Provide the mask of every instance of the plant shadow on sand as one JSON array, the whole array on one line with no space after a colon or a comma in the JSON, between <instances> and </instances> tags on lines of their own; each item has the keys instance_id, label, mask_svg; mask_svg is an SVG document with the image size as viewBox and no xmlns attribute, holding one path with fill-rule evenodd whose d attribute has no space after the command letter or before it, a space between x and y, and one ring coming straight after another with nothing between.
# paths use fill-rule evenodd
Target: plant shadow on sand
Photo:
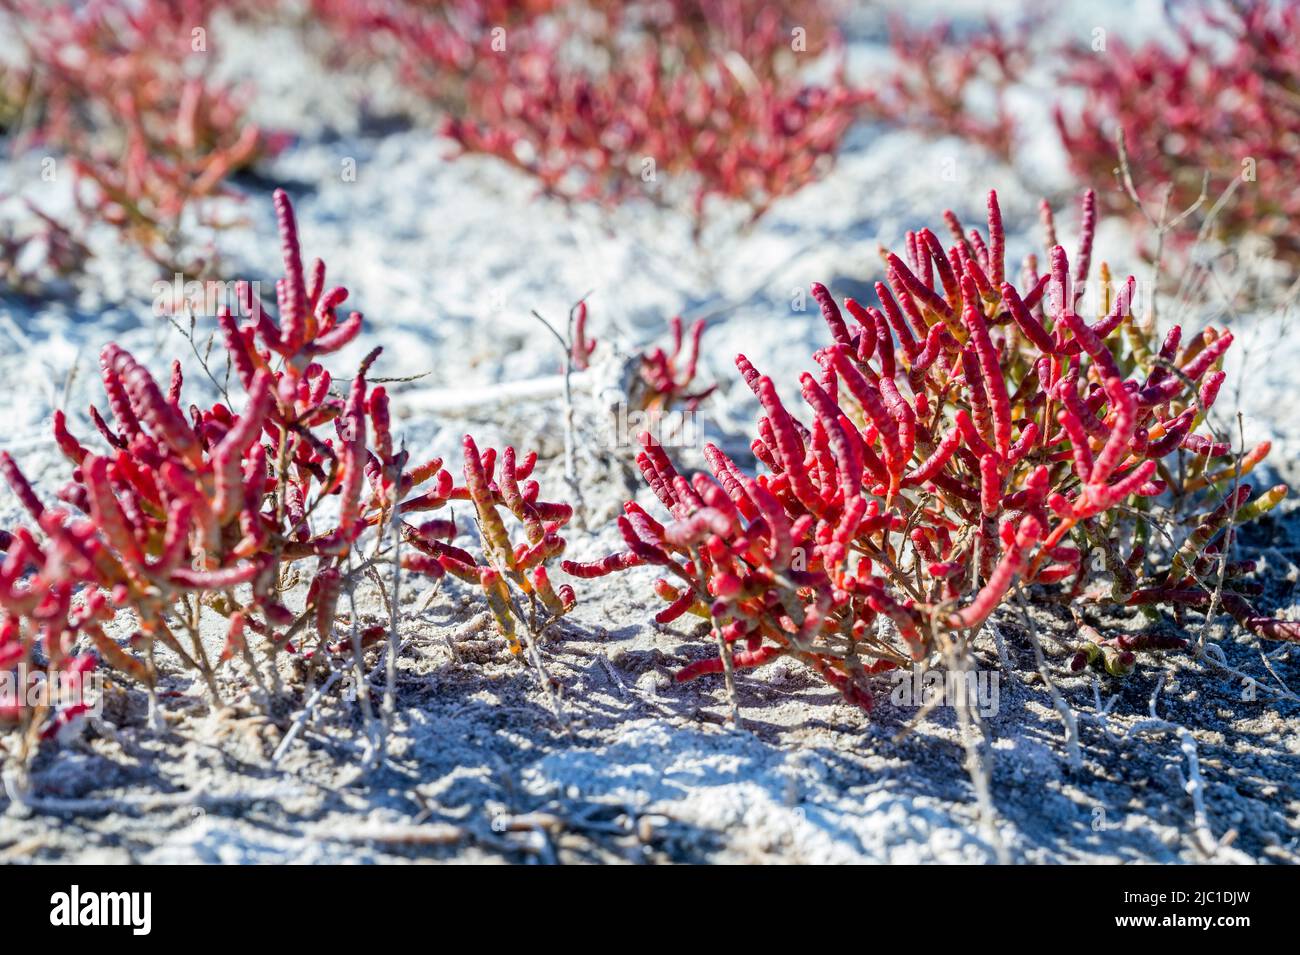
<instances>
[{"instance_id":1,"label":"plant shadow on sand","mask_svg":"<svg viewBox=\"0 0 1300 955\"><path fill-rule=\"evenodd\" d=\"M546 647L546 664L561 693L568 732L548 709L536 675L495 637L459 640L455 660L441 635L462 624L464 609L453 592L403 625L415 639L399 659L396 715L383 767L361 768L364 726L346 692L323 703L311 729L291 745L277 768L269 762L283 729L249 712L212 712L196 697L160 736L149 732L135 692L118 701L112 734L97 730L35 765L32 790L39 798L81 800L63 812L10 810L0 818L0 858L45 861L313 862L426 860L603 862L808 861L995 861L996 839L981 823L955 710L941 705L923 716L891 700L892 682L882 675L872 715L851 707L800 667L778 664L738 675L743 730L725 726L728 708L719 677L675 685L671 674L699 652L684 630L647 627L632 591L598 622L569 620ZM1082 765L1070 768L1062 720L1045 690L1018 620L999 620L1011 670L1002 670L992 639L981 640L976 663L998 676L996 708L984 722L998 839L1013 861L1200 861L1186 787L1187 760L1172 734L1117 739L1148 712L1156 686L1158 716L1194 731L1210 827L1225 847L1220 862L1239 852L1265 861L1296 861L1299 759L1285 742L1300 705L1261 691L1254 702L1243 700L1241 681L1182 655L1167 655L1117 682L1067 674L1068 653L1047 636L1069 630L1065 613L1034 610L1052 677L1079 717ZM1221 638L1227 664L1266 677L1257 645ZM1297 520L1294 511L1249 545L1284 548ZM1269 662L1280 677L1294 681L1294 662L1280 657ZM1103 733L1094 701L1114 697Z\"/></svg>"}]
</instances>

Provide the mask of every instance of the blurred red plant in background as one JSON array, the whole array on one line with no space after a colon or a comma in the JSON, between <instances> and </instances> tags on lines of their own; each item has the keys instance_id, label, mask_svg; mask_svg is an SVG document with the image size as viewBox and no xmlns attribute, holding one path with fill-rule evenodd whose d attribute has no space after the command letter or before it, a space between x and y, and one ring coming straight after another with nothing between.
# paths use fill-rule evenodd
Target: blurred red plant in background
<instances>
[{"instance_id":1,"label":"blurred red plant in background","mask_svg":"<svg viewBox=\"0 0 1300 955\"><path fill-rule=\"evenodd\" d=\"M1294 164L1300 145L1300 2L1237 1L1178 12L1170 36L1132 49L1116 37L1104 51L1069 50L1062 80L1085 92L1078 112L1059 104L1055 113L1064 149L1075 174L1100 186L1114 181L1117 134L1124 133L1133 180L1147 186L1173 185L1172 208L1185 208L1196 201L1207 173L1213 198L1237 181L1232 201L1220 210L1215 225L1218 235L1229 240L1255 234L1270 239L1278 256L1300 262L1300 190L1295 187ZM1131 214L1133 205L1120 189L1102 192L1106 207Z\"/></svg>"},{"instance_id":2,"label":"blurred red plant in background","mask_svg":"<svg viewBox=\"0 0 1300 955\"><path fill-rule=\"evenodd\" d=\"M208 31L214 14L225 6L213 0L94 0L88 4L61 0L0 0L24 45L30 88L27 125L21 132L21 145L60 149L65 154L76 178L76 199L87 216L110 223L164 269L196 276L207 263L185 247L181 226L189 214L210 227L222 224L210 215L207 201L227 193L224 183L234 173L282 147L284 138L265 134L244 118L247 93L211 80Z\"/></svg>"},{"instance_id":3,"label":"blurred red plant in background","mask_svg":"<svg viewBox=\"0 0 1300 955\"><path fill-rule=\"evenodd\" d=\"M900 16L893 16L889 27L890 47L897 61L885 72L884 82L869 88L865 112L876 119L934 135L952 135L980 145L1005 161L1014 157L1017 125L1006 101L1007 88L1020 81L1031 59L1026 28L1006 30L990 19L983 28L963 35L947 22L925 27L912 26Z\"/></svg>"},{"instance_id":4,"label":"blurred red plant in background","mask_svg":"<svg viewBox=\"0 0 1300 955\"><path fill-rule=\"evenodd\" d=\"M518 6L465 1L432 8L399 0L378 3L355 0L315 0L314 13L348 39L394 57L404 83L447 113L444 130L464 152L492 155L534 176L547 194L614 205L635 197L688 208L699 231L711 198L731 200L748 209L752 221L777 200L825 173L856 113L862 95L848 88L838 67L823 84L802 79L802 67L838 43L826 3L808 0L782 10L754 0L674 0L668 3L594 3L567 10L546 2Z\"/></svg>"},{"instance_id":5,"label":"blurred red plant in background","mask_svg":"<svg viewBox=\"0 0 1300 955\"><path fill-rule=\"evenodd\" d=\"M1171 189L1170 209L1186 209L1196 202L1207 176L1212 200L1231 187L1235 195L1215 211L1214 234L1228 241L1255 234L1271 241L1275 255L1294 263L1300 260L1300 240L1293 225L1300 214L1300 196L1289 170L1300 143L1300 57L1293 38L1300 32L1300 1L1231 0L1208 5L1170 4L1171 20L1165 34L1135 47L1114 36L1094 36L1089 47L1058 43L1034 21L1003 28L992 22L961 34L949 26L915 27L896 17L891 26L891 43L898 62L868 96L868 113L899 126L967 139L1009 162L1019 161L1024 120L1007 105L1007 93L1033 66L1041 66L1057 90L1076 94L1069 99L1053 95L1056 127L1070 170L1084 184L1096 189L1104 210L1144 221L1144 215L1117 180L1119 164L1118 135L1124 135L1131 178L1143 192ZM1188 241L1195 229L1169 236L1169 241Z\"/></svg>"}]
</instances>

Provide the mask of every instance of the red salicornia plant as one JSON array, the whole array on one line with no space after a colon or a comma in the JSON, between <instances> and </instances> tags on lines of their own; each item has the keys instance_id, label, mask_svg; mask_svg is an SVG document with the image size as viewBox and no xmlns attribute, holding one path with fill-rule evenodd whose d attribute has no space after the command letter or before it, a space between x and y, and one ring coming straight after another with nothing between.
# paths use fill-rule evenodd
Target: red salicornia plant
<instances>
[{"instance_id":1,"label":"red salicornia plant","mask_svg":"<svg viewBox=\"0 0 1300 955\"><path fill-rule=\"evenodd\" d=\"M1208 574L1232 525L1259 515L1282 499L1280 486L1257 498L1236 480L1268 450L1262 446L1238 467L1228 444L1198 431L1225 377L1218 367L1233 336L1211 330L1184 343L1175 327L1154 355L1132 319L1135 280L1104 288L1095 319L1079 314L1092 258L1095 197L1084 197L1082 243L1072 262L1060 246L1051 247L1046 275L1029 258L1017 286L1006 267L1004 231L995 193L989 193L988 233L966 232L952 212L945 215L952 241L947 248L929 228L908 234L904 257L888 254L874 307L846 299L842 310L825 286L812 286L833 341L814 355L822 371L799 379L806 413L798 416L744 355L735 363L763 409L752 450L769 473L753 478L712 444L704 450L712 475L682 476L649 434L638 460L646 481L670 516L665 522L631 501L618 521L626 549L599 562L564 564L573 576L595 577L643 564L663 570L655 588L667 604L656 619L663 624L688 614L708 621L720 653L683 668L678 679L767 663L784 656L805 662L853 702L870 705L870 674L929 657L980 627L1017 586L1044 585L1074 600L1107 604L1221 606L1257 635L1300 639L1300 625L1259 616L1234 586L1243 568L1228 568L1219 597ZM1194 532L1177 547L1157 548L1151 529L1164 530L1156 499L1174 499L1177 513L1191 514ZM1132 649L1164 646L1138 639Z\"/></svg>"},{"instance_id":2,"label":"red salicornia plant","mask_svg":"<svg viewBox=\"0 0 1300 955\"><path fill-rule=\"evenodd\" d=\"M635 376L628 385L628 400L632 411L669 410L680 404L693 411L702 401L716 390L717 384L693 388L701 355L701 341L706 329L705 319L697 319L687 331L680 316L674 316L668 323L671 346L654 345L634 356ZM584 300L573 307L572 333L569 348L571 367L580 371L588 369L599 341L587 335L588 308Z\"/></svg>"},{"instance_id":3,"label":"red salicornia plant","mask_svg":"<svg viewBox=\"0 0 1300 955\"><path fill-rule=\"evenodd\" d=\"M304 271L288 196L278 191L275 198L284 248L285 278L278 282L279 321L272 320L245 282L239 290L250 319L240 326L228 308L219 316L234 380L245 392L204 408L182 404L182 376L177 362L165 388L129 353L113 343L104 348L100 361L108 413L89 408L103 448L93 451L70 433L63 412L55 412L54 438L75 469L56 506L44 503L6 455L4 474L57 559L41 561L11 549L13 581L27 595L66 590L111 619L125 609L134 619L135 631L123 646L98 626L84 632L107 663L151 687L156 680L153 650L160 643L204 677L215 698L217 664L238 653L260 682L262 670L249 655L247 634L260 634L270 652L281 650L314 618L329 624L343 561L364 529L389 519L403 488L434 476L436 466L405 470L405 456L391 449L385 389L366 386L367 361L342 398L319 360L352 341L361 329L361 314L337 315L347 290L325 287L325 268L318 260ZM309 611L294 613L283 602L295 561L315 560ZM228 620L229 642L221 661L211 660L199 635L203 621L212 612ZM28 603L3 601L20 625ZM20 544L34 533L20 529L14 536ZM331 517L325 519L320 508L329 500Z\"/></svg>"},{"instance_id":4,"label":"red salicornia plant","mask_svg":"<svg viewBox=\"0 0 1300 955\"><path fill-rule=\"evenodd\" d=\"M332 33L332 60L382 59L395 65L401 81L416 94L442 107L464 102L464 77L476 69L478 59L488 53L509 51L512 34L562 6L554 0L450 0L436 4L412 0L310 0L311 21Z\"/></svg>"},{"instance_id":5,"label":"red salicornia plant","mask_svg":"<svg viewBox=\"0 0 1300 955\"><path fill-rule=\"evenodd\" d=\"M402 558L402 566L436 581L450 574L481 590L499 633L506 639L513 654L527 653L561 722L565 718L551 691L551 681L541 657L539 643L550 628L576 605L576 596L571 584L552 585L548 565L563 553L566 543L560 532L574 514L571 504L539 500L539 483L530 477L537 459L535 453L517 461L514 447L507 447L499 457L493 447L480 451L472 436L466 435L463 444L463 485L452 488L446 498L434 497L430 503L440 507L447 499L471 501L480 544L478 556L451 543L458 533L454 518L437 518L415 526L404 524L404 538L415 547L415 552ZM424 509L425 498L417 498L402 506L401 512ZM509 524L519 525L523 532L521 541L513 543Z\"/></svg>"},{"instance_id":6,"label":"red salicornia plant","mask_svg":"<svg viewBox=\"0 0 1300 955\"><path fill-rule=\"evenodd\" d=\"M1107 211L1139 217L1143 214L1116 180L1119 134L1124 136L1131 180L1144 189L1172 188L1170 208L1184 209L1196 202L1208 174L1211 196L1219 196L1236 180L1232 198L1218 206L1213 223L1217 235L1228 240L1254 234L1271 240L1276 254L1293 262L1300 252L1293 226L1300 204L1287 170L1300 141L1300 59L1292 39L1300 28L1300 5L1259 0L1230 0L1205 6L1171 4L1172 20L1159 37L1134 47L1112 33L1099 44L1061 46L1036 22L1003 29L994 23L961 34L948 25L918 29L896 19L890 32L897 63L867 95L866 112L891 123L940 135L954 135L983 146L1004 160L1015 161L1020 118L1007 106L1008 89L1025 81L1029 66L1040 65L1058 89L1079 93L1071 99L1056 97L1056 123L1069 167L1082 182L1096 187ZM1197 234L1188 230L1170 234L1168 242Z\"/></svg>"},{"instance_id":7,"label":"red salicornia plant","mask_svg":"<svg viewBox=\"0 0 1300 955\"><path fill-rule=\"evenodd\" d=\"M408 538L420 552L404 559L404 565L436 580L449 573L482 588L501 633L509 639L512 652L519 653L524 646L516 634L518 622L537 635L574 606L576 598L571 585L552 586L546 564L565 550L565 542L559 533L574 513L570 504L538 500L539 484L530 477L536 462L535 452L518 462L514 448L508 446L500 456L500 474L496 473L498 454L492 447L480 452L472 436L464 436L464 484L453 488L448 496L452 500L468 500L472 503L481 541L481 557L447 543L456 537L456 526L452 519L439 519L406 529ZM502 509L523 527L525 540L513 545ZM421 509L425 499L418 498L403 505L401 512Z\"/></svg>"},{"instance_id":8,"label":"red salicornia plant","mask_svg":"<svg viewBox=\"0 0 1300 955\"><path fill-rule=\"evenodd\" d=\"M396 623L361 628L353 616L351 641L336 639L339 600L381 564L397 561L428 576L450 571L481 586L504 634L518 644L509 610L517 610L540 629L574 604L572 588L550 586L544 563L564 547L557 533L570 514L569 506L539 501L532 456L517 464L509 448L494 479L494 451L480 454L467 436L463 485L436 459L414 466L392 437L388 394L366 378L379 349L367 356L350 383L336 382L322 362L358 337L363 316L338 313L348 290L326 284L325 266L319 259L304 267L289 197L277 190L275 204L282 241L285 276L277 282L278 319L271 316L246 282L239 285L243 323L228 308L218 317L229 360L230 395L205 408L183 402L179 362L163 385L130 352L110 343L100 357L108 410L88 409L98 434L97 448L70 433L63 412L54 414L54 438L74 468L56 503L43 501L7 454L0 454L0 469L32 522L8 535L0 579L4 667L84 668L84 648L151 690L159 679L155 651L161 646L205 681L213 699L220 699L219 668L238 658L263 707L276 705L280 654L293 651L308 657L313 672L329 656L359 654L365 645L396 633ZM482 562L452 544L457 526L447 519L412 522L459 499L473 501L483 544ZM495 507L505 506L525 523L529 542L512 550ZM214 622L227 633L224 651L214 660L201 636ZM24 712L28 729L41 727L43 713ZM507 583L527 593L527 600L513 602ZM208 370L213 383L225 391L222 377Z\"/></svg>"}]
</instances>

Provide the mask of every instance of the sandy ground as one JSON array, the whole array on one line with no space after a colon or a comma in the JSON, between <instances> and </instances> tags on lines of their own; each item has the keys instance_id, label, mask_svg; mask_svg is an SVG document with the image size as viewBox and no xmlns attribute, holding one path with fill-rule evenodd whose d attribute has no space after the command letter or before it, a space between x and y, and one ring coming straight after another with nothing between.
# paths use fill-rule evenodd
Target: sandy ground
<instances>
[{"instance_id":1,"label":"sandy ground","mask_svg":"<svg viewBox=\"0 0 1300 955\"><path fill-rule=\"evenodd\" d=\"M427 608L420 583L405 585L396 715L383 767L363 769L361 711L344 681L317 706L310 728L270 764L301 697L272 722L239 705L213 712L188 675L169 674L167 732L149 730L138 690L113 689L102 721L39 758L29 807L0 801L0 860L109 862L608 861L953 862L1295 862L1300 851L1296 649L1261 645L1220 624L1208 630L1222 657L1145 662L1123 683L1064 675L1073 626L1063 607L1032 610L1047 656L1045 670L1079 724L1077 759L1018 614L1001 614L977 647L980 670L998 677L999 707L983 724L994 826L981 811L954 711L897 704L883 676L872 716L848 706L800 667L778 664L738 680L744 730L728 729L720 680L674 685L671 671L709 650L683 626L655 627L648 573L580 584L580 607L543 649L569 728L550 710L536 674L475 622L479 611L462 588L448 584ZM361 120L345 86L300 81L310 67L287 35L267 30L227 59L272 62L264 118L303 130L298 142L253 179L242 180L244 225L216 238L233 274L269 281L278 260L269 189L280 183L294 196L307 255L320 255L369 319L366 340L336 362L344 370L376 342L386 347L377 374L426 377L394 386L400 434L414 455L454 454L462 433L541 451L544 489L560 487L557 400L494 401L496 385L555 374L559 357L528 311L559 317L587 290L605 363L595 379L616 381L621 358L657 336L672 313L712 315L701 379L723 385L701 414L706 437L733 445L753 420L753 405L730 365L739 350L789 390L825 333L820 319L792 307L796 291L820 280L841 297L878 278L876 250L949 207L976 223L987 188L998 187L1016 259L1037 243L1034 206L1045 189L1062 206L1059 156L1012 171L958 144L872 127L856 129L833 175L777 206L757 228L738 236L721 228L693 248L683 221L633 210L608 219L533 198L533 185L487 161L444 161L450 147L419 126L388 119L382 88ZM63 472L44 423L53 407L67 408L75 432L91 433L83 409L98 397L94 358L103 342L117 340L158 369L179 356L198 395L203 385L187 340L150 309L153 277L106 233L93 235L97 259L86 291L59 299L0 303L0 403L7 446L48 494ZM1249 438L1273 438L1272 477L1300 477L1294 317L1270 306L1234 315L1214 293L1182 316L1193 328L1230 319L1241 343L1214 424L1231 434L1239 406ZM609 516L638 488L628 469L629 447L611 437L604 397L579 396L586 447L581 463L591 534L569 533L571 556L594 558L617 546ZM1263 561L1270 606L1295 615L1300 519L1293 503L1243 536L1242 549ZM0 162L0 193L27 197L56 212L67 208L66 182L41 183L21 157ZM1123 223L1105 223L1099 247L1120 272L1134 240ZM880 54L868 22L852 50L856 69ZM365 586L357 595L362 616L383 614L377 594ZM0 527L17 520L16 502L0 494ZM1059 218L1067 245L1076 221L1069 210ZM338 176L346 159L356 160L356 182ZM228 700L247 691L229 674ZM1259 680L1253 699L1237 672ZM956 181L943 173L958 155Z\"/></svg>"}]
</instances>

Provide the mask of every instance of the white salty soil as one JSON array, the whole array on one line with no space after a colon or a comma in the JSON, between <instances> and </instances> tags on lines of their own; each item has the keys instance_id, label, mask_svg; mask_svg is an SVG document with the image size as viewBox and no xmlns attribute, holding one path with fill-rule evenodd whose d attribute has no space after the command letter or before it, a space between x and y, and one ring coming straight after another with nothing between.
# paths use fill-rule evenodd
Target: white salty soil
<instances>
[{"instance_id":1,"label":"white salty soil","mask_svg":"<svg viewBox=\"0 0 1300 955\"><path fill-rule=\"evenodd\" d=\"M270 763L293 713L270 723L243 706L212 713L190 676L169 675L168 730L149 730L138 690L112 690L103 721L40 757L27 806L0 801L0 860L109 862L598 861L961 862L1296 862L1300 838L1295 648L1266 647L1224 625L1209 628L1226 664L1260 681L1253 700L1243 699L1243 679L1210 662L1179 655L1144 663L1123 683L1064 675L1075 628L1062 607L1034 607L1050 676L1079 722L1078 764L1018 616L1001 615L976 647L980 667L999 676L999 708L985 722L994 826L983 825L954 711L896 705L882 676L874 714L851 708L801 667L780 663L737 679L744 730L727 729L721 680L674 685L671 671L710 650L685 624L656 628L648 571L578 583L580 607L543 649L570 727L557 722L533 672L476 622L480 610L463 588L448 584L426 610L423 584L404 581L396 717L382 769L361 767L362 723L351 693L330 693L276 767ZM1004 169L962 145L869 126L856 130L832 175L781 204L747 235L712 234L696 249L683 222L661 214L622 213L614 223L534 197L532 184L486 160L444 161L450 147L419 126L356 120L352 101L325 82L304 82L310 66L287 34L269 29L228 59L277 63L260 104L267 120L304 130L298 142L242 188L247 222L217 239L232 274L270 282L279 265L269 189L281 183L294 196L306 255L322 257L369 321L364 341L334 362L341 375L374 343L385 346L376 374L420 379L394 384L399 432L414 456L456 455L461 434L541 451L543 488L561 497L558 396L499 401L504 385L556 374L559 356L528 311L557 319L586 291L605 366L593 379L617 381L621 357L656 337L672 313L712 315L701 379L722 384L701 414L707 438L734 446L753 420L753 407L730 362L742 350L788 394L826 332L815 310L792 309L795 291L822 280L841 298L879 278L877 245L897 247L905 228L934 224L947 207L976 225L987 188L998 187L1015 259L1037 245L1035 202L1049 188L1067 246L1076 216L1050 143L1034 144L1031 168ZM152 277L111 234L96 233L91 290L76 297L0 304L3 443L49 496L66 473L45 428L52 408L67 408L74 432L90 435L85 406L99 398L95 359L101 344L115 339L159 370L179 356L196 396L205 385L187 340L151 311ZM1285 310L1265 307L1233 315L1214 291L1183 316L1192 328L1230 320L1239 344L1214 424L1230 435L1240 406L1248 439L1273 438L1272 476L1295 481L1300 440L1294 371L1300 352ZM570 557L595 558L618 546L608 521L628 494L644 496L601 401L580 392L583 484L592 533L570 532ZM1270 607L1294 616L1300 526L1291 503L1243 537L1242 550L1262 561ZM56 213L67 209L66 184L40 182L31 156L0 161L0 193L29 198ZM1122 223L1105 223L1098 249L1122 273L1134 238ZM859 71L880 55L872 20L865 18L851 53ZM382 617L379 595L368 584L356 593L362 616ZM0 493L0 527L18 520L17 503ZM355 182L338 175L348 158L359 169Z\"/></svg>"}]
</instances>

